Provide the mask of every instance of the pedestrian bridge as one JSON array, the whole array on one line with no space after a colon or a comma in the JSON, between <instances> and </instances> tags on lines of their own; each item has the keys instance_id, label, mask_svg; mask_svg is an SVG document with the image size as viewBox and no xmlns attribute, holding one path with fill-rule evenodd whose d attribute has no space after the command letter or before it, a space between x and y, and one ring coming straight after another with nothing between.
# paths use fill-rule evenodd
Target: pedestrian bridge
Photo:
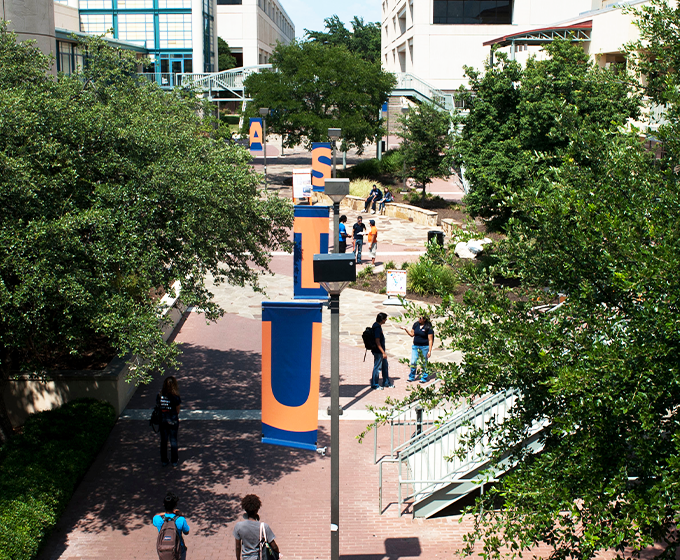
<instances>
[{"instance_id":1,"label":"pedestrian bridge","mask_svg":"<svg viewBox=\"0 0 680 560\"><path fill-rule=\"evenodd\" d=\"M164 89L171 89L175 87L189 87L206 94L209 100L229 100L246 102L251 100L245 94L243 84L245 79L253 73L272 68L271 64L260 65L235 68L215 73L183 73L179 74L165 73L150 73L142 75L156 82ZM442 91L430 85L412 73L396 73L397 83L390 95L407 97L419 102L430 102L450 112L456 111L456 103L453 95Z\"/></svg>"}]
</instances>

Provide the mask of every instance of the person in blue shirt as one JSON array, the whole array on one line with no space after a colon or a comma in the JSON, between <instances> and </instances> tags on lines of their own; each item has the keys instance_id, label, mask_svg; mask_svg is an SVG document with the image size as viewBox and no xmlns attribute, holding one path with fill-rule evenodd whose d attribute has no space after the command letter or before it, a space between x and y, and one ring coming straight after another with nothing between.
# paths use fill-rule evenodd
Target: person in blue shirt
<instances>
[{"instance_id":1,"label":"person in blue shirt","mask_svg":"<svg viewBox=\"0 0 680 560\"><path fill-rule=\"evenodd\" d=\"M153 518L153 525L160 531L166 517L174 519L177 531L181 540L181 560L186 560L186 556L187 548L184 542L183 535L189 534L190 528L185 518L177 508L179 498L173 492L168 491L164 499L164 513L157 514Z\"/></svg>"},{"instance_id":2,"label":"person in blue shirt","mask_svg":"<svg viewBox=\"0 0 680 560\"><path fill-rule=\"evenodd\" d=\"M348 235L347 230L345 224L347 220L347 215L341 215L339 219L339 253L346 253L347 243L347 239Z\"/></svg>"},{"instance_id":3,"label":"person in blue shirt","mask_svg":"<svg viewBox=\"0 0 680 560\"><path fill-rule=\"evenodd\" d=\"M378 206L378 214L384 214L385 208L386 203L390 203L394 202L394 198L392 192L386 186L384 195Z\"/></svg>"},{"instance_id":4,"label":"person in blue shirt","mask_svg":"<svg viewBox=\"0 0 680 560\"><path fill-rule=\"evenodd\" d=\"M373 184L372 188L368 196L365 201L365 205L364 212L367 212L370 205L372 208L372 213L375 214L376 212L376 203L382 199L382 192L378 189L377 185Z\"/></svg>"}]
</instances>

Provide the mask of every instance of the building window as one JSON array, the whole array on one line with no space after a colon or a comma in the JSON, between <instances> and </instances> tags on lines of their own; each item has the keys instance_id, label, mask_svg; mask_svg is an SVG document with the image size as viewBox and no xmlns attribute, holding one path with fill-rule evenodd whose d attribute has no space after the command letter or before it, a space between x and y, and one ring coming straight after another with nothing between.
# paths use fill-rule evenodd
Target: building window
<instances>
[{"instance_id":1,"label":"building window","mask_svg":"<svg viewBox=\"0 0 680 560\"><path fill-rule=\"evenodd\" d=\"M191 0L159 0L158 4L160 9L191 9Z\"/></svg>"},{"instance_id":2,"label":"building window","mask_svg":"<svg viewBox=\"0 0 680 560\"><path fill-rule=\"evenodd\" d=\"M107 36L112 36L108 31L113 28L113 16L110 14L84 14L80 13L80 24L82 32L95 35L100 35L107 34Z\"/></svg>"},{"instance_id":3,"label":"building window","mask_svg":"<svg viewBox=\"0 0 680 560\"><path fill-rule=\"evenodd\" d=\"M187 49L192 48L191 27L191 14L159 14L159 48L164 49Z\"/></svg>"},{"instance_id":4,"label":"building window","mask_svg":"<svg viewBox=\"0 0 680 560\"><path fill-rule=\"evenodd\" d=\"M66 74L71 74L83 68L83 55L79 47L75 44L62 41L57 42L58 47L57 70Z\"/></svg>"},{"instance_id":5,"label":"building window","mask_svg":"<svg viewBox=\"0 0 680 560\"><path fill-rule=\"evenodd\" d=\"M125 41L140 43L144 43L147 48L151 49L155 48L154 31L154 18L153 14L118 14L118 39Z\"/></svg>"},{"instance_id":6,"label":"building window","mask_svg":"<svg viewBox=\"0 0 680 560\"><path fill-rule=\"evenodd\" d=\"M433 0L433 24L512 24L513 0Z\"/></svg>"},{"instance_id":7,"label":"building window","mask_svg":"<svg viewBox=\"0 0 680 560\"><path fill-rule=\"evenodd\" d=\"M153 10L153 0L118 0L117 5L119 9L142 9Z\"/></svg>"},{"instance_id":8,"label":"building window","mask_svg":"<svg viewBox=\"0 0 680 560\"><path fill-rule=\"evenodd\" d=\"M242 5L242 0L217 0L217 5Z\"/></svg>"},{"instance_id":9,"label":"building window","mask_svg":"<svg viewBox=\"0 0 680 560\"><path fill-rule=\"evenodd\" d=\"M112 9L112 0L80 0L78 4L79 9L83 10L86 9Z\"/></svg>"}]
</instances>

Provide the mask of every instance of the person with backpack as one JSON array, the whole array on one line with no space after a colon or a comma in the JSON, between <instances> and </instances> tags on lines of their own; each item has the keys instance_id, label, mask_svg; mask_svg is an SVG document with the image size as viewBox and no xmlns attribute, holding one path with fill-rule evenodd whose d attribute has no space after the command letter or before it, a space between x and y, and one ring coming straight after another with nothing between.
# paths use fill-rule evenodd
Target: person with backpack
<instances>
[{"instance_id":1,"label":"person with backpack","mask_svg":"<svg viewBox=\"0 0 680 560\"><path fill-rule=\"evenodd\" d=\"M160 452L162 465L165 466L169 465L167 454L167 445L169 440L171 448L171 461L174 468L178 465L178 440L179 414L181 402L177 381L174 376L168 376L164 381L161 392L157 396L157 405L159 405L161 410L161 418L160 429L161 443Z\"/></svg>"},{"instance_id":2,"label":"person with backpack","mask_svg":"<svg viewBox=\"0 0 680 560\"><path fill-rule=\"evenodd\" d=\"M257 495L248 494L241 501L241 505L245 512L244 520L237 523L234 530L236 560L264 560L268 558L278 558L280 552L274 534L268 524L261 522L258 512L261 506L261 500Z\"/></svg>"},{"instance_id":3,"label":"person with backpack","mask_svg":"<svg viewBox=\"0 0 680 560\"><path fill-rule=\"evenodd\" d=\"M189 534L190 528L185 518L177 508L179 498L172 492L168 490L163 502L165 512L154 515L153 524L158 530L157 549L159 560L186 560L187 547L185 546L183 535Z\"/></svg>"},{"instance_id":4,"label":"person with backpack","mask_svg":"<svg viewBox=\"0 0 680 560\"><path fill-rule=\"evenodd\" d=\"M376 321L372 326L375 344L375 349L371 349L374 359L371 381L371 388L381 390L385 388L393 388L395 385L390 380L389 376L387 356L385 348L385 339L382 327L387 322L387 314L383 312L377 313ZM382 387L379 383L379 372L382 372Z\"/></svg>"},{"instance_id":5,"label":"person with backpack","mask_svg":"<svg viewBox=\"0 0 680 560\"><path fill-rule=\"evenodd\" d=\"M409 335L414 338L410 363L411 368L408 381L412 382L416 380L417 366L420 360L421 366L421 378L420 383L426 383L428 379L426 368L428 360L431 356L434 338L434 331L429 319L426 315L421 315L411 329L402 326L401 328Z\"/></svg>"}]
</instances>

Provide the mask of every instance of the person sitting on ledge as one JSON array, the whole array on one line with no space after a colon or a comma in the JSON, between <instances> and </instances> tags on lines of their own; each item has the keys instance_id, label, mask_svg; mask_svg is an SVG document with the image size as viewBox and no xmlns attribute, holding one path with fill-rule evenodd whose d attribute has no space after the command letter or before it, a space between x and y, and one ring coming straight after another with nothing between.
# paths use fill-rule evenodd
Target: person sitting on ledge
<instances>
[{"instance_id":1,"label":"person sitting on ledge","mask_svg":"<svg viewBox=\"0 0 680 560\"><path fill-rule=\"evenodd\" d=\"M374 183L368 196L365 201L365 205L364 212L368 211L369 206L372 206L372 213L375 214L376 212L376 203L382 199L382 193Z\"/></svg>"},{"instance_id":2,"label":"person sitting on ledge","mask_svg":"<svg viewBox=\"0 0 680 560\"><path fill-rule=\"evenodd\" d=\"M393 195L388 187L386 187L385 190L384 196L380 202L379 204L378 211L380 215L384 214L385 206L386 203L390 203L395 201Z\"/></svg>"}]
</instances>

